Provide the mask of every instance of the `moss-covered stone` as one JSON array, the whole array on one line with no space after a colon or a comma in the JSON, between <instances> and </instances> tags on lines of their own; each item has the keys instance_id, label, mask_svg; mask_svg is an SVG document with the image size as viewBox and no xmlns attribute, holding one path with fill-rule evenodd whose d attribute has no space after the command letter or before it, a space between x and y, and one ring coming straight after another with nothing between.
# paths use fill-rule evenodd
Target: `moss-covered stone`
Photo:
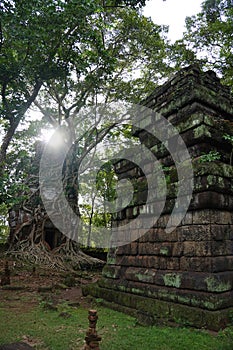
<instances>
[{"instance_id":1,"label":"moss-covered stone","mask_svg":"<svg viewBox=\"0 0 233 350\"><path fill-rule=\"evenodd\" d=\"M120 266L110 265L105 265L102 271L102 273L104 277L116 279L119 278L121 268Z\"/></svg>"},{"instance_id":2,"label":"moss-covered stone","mask_svg":"<svg viewBox=\"0 0 233 350\"><path fill-rule=\"evenodd\" d=\"M188 119L183 122L180 122L178 126L176 127L179 133L181 133L190 129L197 126L202 124L204 120L204 116L203 113L198 112L200 113L195 113L191 115Z\"/></svg>"},{"instance_id":3,"label":"moss-covered stone","mask_svg":"<svg viewBox=\"0 0 233 350\"><path fill-rule=\"evenodd\" d=\"M167 256L171 256L171 248L167 246L163 246L161 247L159 253L160 251L160 255Z\"/></svg>"},{"instance_id":4,"label":"moss-covered stone","mask_svg":"<svg viewBox=\"0 0 233 350\"><path fill-rule=\"evenodd\" d=\"M231 165L222 163L223 162L211 162L201 163L197 160L193 161L193 166L194 176L198 176L209 175L214 176L212 175L218 176L224 178L228 178L232 179L233 175L233 168Z\"/></svg>"},{"instance_id":5,"label":"moss-covered stone","mask_svg":"<svg viewBox=\"0 0 233 350\"><path fill-rule=\"evenodd\" d=\"M180 288L181 282L181 276L180 274L172 273L168 273L164 275L163 278L165 286L176 287L176 288Z\"/></svg>"},{"instance_id":6,"label":"moss-covered stone","mask_svg":"<svg viewBox=\"0 0 233 350\"><path fill-rule=\"evenodd\" d=\"M212 136L211 133L210 129L205 125L201 125L197 127L196 127L193 132L194 138L197 139L204 137L210 137Z\"/></svg>"},{"instance_id":7,"label":"moss-covered stone","mask_svg":"<svg viewBox=\"0 0 233 350\"><path fill-rule=\"evenodd\" d=\"M169 309L169 313L172 320L181 325L191 326L195 326L199 328L203 327L204 319L204 313L202 309L197 308L187 307L186 305L172 304L171 304Z\"/></svg>"},{"instance_id":8,"label":"moss-covered stone","mask_svg":"<svg viewBox=\"0 0 233 350\"><path fill-rule=\"evenodd\" d=\"M129 314L137 315L139 311L141 315L146 315L147 319L153 320L155 324L162 322L172 322L184 325L195 326L195 327L211 329L216 331L226 326L230 321L230 314L233 310L233 308L226 310L226 309L218 311L210 311L188 305L183 305L168 301L164 301L157 299L151 298L104 288L100 288L97 284L91 284L93 285L83 286L83 294L86 295L90 294L98 298L104 298L107 306L119 311Z\"/></svg>"},{"instance_id":9,"label":"moss-covered stone","mask_svg":"<svg viewBox=\"0 0 233 350\"><path fill-rule=\"evenodd\" d=\"M151 275L143 274L136 274L135 276L137 277L138 281L150 283L153 283L154 279L155 278Z\"/></svg>"},{"instance_id":10,"label":"moss-covered stone","mask_svg":"<svg viewBox=\"0 0 233 350\"><path fill-rule=\"evenodd\" d=\"M208 277L205 279L207 286L207 290L210 292L223 292L231 290L232 287L230 281L224 282L215 277Z\"/></svg>"},{"instance_id":11,"label":"moss-covered stone","mask_svg":"<svg viewBox=\"0 0 233 350\"><path fill-rule=\"evenodd\" d=\"M217 330L226 324L227 312L233 308L233 287L232 276L233 250L232 246L233 206L233 168L230 164L232 145L224 138L224 134L233 135L231 119L233 114L232 99L228 90L220 84L220 80L211 72L202 72L198 67L192 67L183 70L142 103L150 108L154 108L158 114L142 116L140 127L135 132L142 144L150 150L160 162L165 181L158 171L148 159L145 164L146 173L154 179L152 190L156 196L156 203L143 204L148 200L148 186L146 176L131 162L124 159L116 169L121 178L130 178L134 188L134 197L129 206L117 214L113 224L122 227L122 232L129 234L123 227L132 220L132 226L137 233L144 226L133 227L133 221L137 215L154 217L158 205L162 199L162 189L166 187L166 199L161 216L148 233L140 237L133 249L130 244L109 254L108 267L103 270L104 278L100 280L91 292L120 308L137 311L140 322L148 323L161 321L172 322ZM171 122L180 134L189 152L192 163L188 160L184 161L181 153L179 165L180 174L189 174L194 184L191 201L187 198L188 188L186 178L178 179L177 166L173 152L179 149L179 140L168 134L166 142L160 142L158 130L154 133L153 127L159 127L154 118L161 114ZM182 212L185 203L189 209L184 219L181 214L178 227L176 220L181 213L170 216L175 207ZM169 218L176 234L169 235L165 232ZM177 195L182 187L182 205L178 207ZM141 155L137 154L135 163L142 160Z\"/></svg>"}]
</instances>

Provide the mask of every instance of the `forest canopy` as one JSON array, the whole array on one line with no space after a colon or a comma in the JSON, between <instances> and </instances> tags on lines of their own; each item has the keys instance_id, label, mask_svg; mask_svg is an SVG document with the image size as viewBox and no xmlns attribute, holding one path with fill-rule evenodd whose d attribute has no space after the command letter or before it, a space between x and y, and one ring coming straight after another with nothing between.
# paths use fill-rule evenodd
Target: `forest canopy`
<instances>
[{"instance_id":1,"label":"forest canopy","mask_svg":"<svg viewBox=\"0 0 233 350\"><path fill-rule=\"evenodd\" d=\"M29 194L25 179L31 171L32 163L35 152L35 143L41 135L41 130L51 129L64 124L73 131L73 125L70 117L74 118L83 107L103 102L124 101L137 103L154 91L155 87L181 68L196 62L204 69L214 69L226 85L233 86L233 0L203 0L200 14L186 18L186 30L182 39L172 44L167 37L167 27L155 24L151 19L143 16L143 9L147 1L105 0L40 0L34 1L20 0L2 1L0 6L0 131L0 170L1 174L0 185L1 196L0 203L0 214L3 219L2 223L1 234L6 235L5 217L9 208L27 199ZM83 135L83 150L87 151L93 147L93 128L90 135ZM103 137L115 137L119 134L108 126ZM127 128L122 131L125 137L128 132ZM111 192L108 186L105 191Z\"/></svg>"}]
</instances>

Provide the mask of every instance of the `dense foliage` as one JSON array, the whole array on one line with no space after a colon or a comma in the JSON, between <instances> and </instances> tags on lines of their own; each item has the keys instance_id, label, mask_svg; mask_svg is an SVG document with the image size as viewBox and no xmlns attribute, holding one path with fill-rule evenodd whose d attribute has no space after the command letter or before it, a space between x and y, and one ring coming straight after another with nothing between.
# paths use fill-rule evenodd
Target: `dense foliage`
<instances>
[{"instance_id":1,"label":"dense foliage","mask_svg":"<svg viewBox=\"0 0 233 350\"><path fill-rule=\"evenodd\" d=\"M186 32L183 39L172 45L166 39L167 28L155 24L149 19L144 17L141 10L146 0L71 0L67 1L59 0L2 0L0 6L0 176L0 213L5 217L8 209L22 199L26 192L24 180L30 172L31 160L34 150L34 143L41 128L55 127L64 124L70 128L72 136L74 125L84 132L78 147L79 157L93 147L93 138L99 133L91 129L86 134L87 122L78 123L77 116L83 106L112 101L125 100L136 103L153 91L160 81L182 66L198 61L202 66L216 70L228 85L233 86L233 0L204 0L201 13L186 19ZM41 113L41 121L35 121L34 109ZM93 212L86 208L86 212L93 217ZM111 132L109 125L104 134Z\"/></svg>"},{"instance_id":2,"label":"dense foliage","mask_svg":"<svg viewBox=\"0 0 233 350\"><path fill-rule=\"evenodd\" d=\"M233 87L233 0L205 0L202 5L202 11L198 15L187 18L186 23L187 31L184 37L184 40L187 47L195 53L197 58L201 60L202 64L216 71L222 77L224 82L232 87Z\"/></svg>"}]
</instances>

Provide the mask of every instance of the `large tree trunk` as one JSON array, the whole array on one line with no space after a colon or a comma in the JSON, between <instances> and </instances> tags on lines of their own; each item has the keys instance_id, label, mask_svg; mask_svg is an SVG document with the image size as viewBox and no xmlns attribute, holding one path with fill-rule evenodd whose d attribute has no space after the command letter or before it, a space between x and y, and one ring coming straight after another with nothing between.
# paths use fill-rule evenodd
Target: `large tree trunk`
<instances>
[{"instance_id":1,"label":"large tree trunk","mask_svg":"<svg viewBox=\"0 0 233 350\"><path fill-rule=\"evenodd\" d=\"M52 222L46 212L41 199L39 189L39 180L38 178L41 155L43 151L42 143L38 143L36 151L36 155L33 166L35 170L35 174L28 179L28 184L32 191L27 200L11 210L9 214L10 232L8 241L9 247L9 253L20 259L28 260L32 265L40 265L61 270L73 269L75 270L85 268L99 267L103 265L103 261L90 257L82 252L78 243L69 238L57 229ZM75 175L77 170L72 160L73 155L71 151L69 158L65 163L64 178L64 188L68 187L70 191L66 192L67 200L75 213L79 216L78 203L78 187L76 182Z\"/></svg>"}]
</instances>

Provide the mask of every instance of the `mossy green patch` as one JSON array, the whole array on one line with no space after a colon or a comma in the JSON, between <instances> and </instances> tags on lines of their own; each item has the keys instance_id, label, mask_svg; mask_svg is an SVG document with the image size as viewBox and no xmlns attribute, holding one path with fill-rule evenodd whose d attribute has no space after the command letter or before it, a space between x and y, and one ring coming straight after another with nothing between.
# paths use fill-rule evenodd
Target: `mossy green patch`
<instances>
[{"instance_id":1,"label":"mossy green patch","mask_svg":"<svg viewBox=\"0 0 233 350\"><path fill-rule=\"evenodd\" d=\"M195 140L197 138L199 138L204 136L211 137L211 133L207 126L203 124L204 125L201 125L194 129L194 136Z\"/></svg>"},{"instance_id":2,"label":"mossy green patch","mask_svg":"<svg viewBox=\"0 0 233 350\"><path fill-rule=\"evenodd\" d=\"M168 273L164 275L163 278L165 286L169 286L173 287L180 288L181 282L181 276L180 274L172 273Z\"/></svg>"},{"instance_id":3,"label":"mossy green patch","mask_svg":"<svg viewBox=\"0 0 233 350\"><path fill-rule=\"evenodd\" d=\"M168 247L164 247L166 246L160 248L160 254L165 256L169 256L170 254L170 248Z\"/></svg>"},{"instance_id":4,"label":"mossy green patch","mask_svg":"<svg viewBox=\"0 0 233 350\"><path fill-rule=\"evenodd\" d=\"M153 283L154 281L154 276L150 274L149 275L147 274L136 274L135 276L137 277L138 281L142 282Z\"/></svg>"},{"instance_id":5,"label":"mossy green patch","mask_svg":"<svg viewBox=\"0 0 233 350\"><path fill-rule=\"evenodd\" d=\"M227 282L220 281L218 278L212 277L207 277L205 280L205 281L207 285L207 290L210 292L222 292L229 291L231 288L231 283L229 281Z\"/></svg>"}]
</instances>

